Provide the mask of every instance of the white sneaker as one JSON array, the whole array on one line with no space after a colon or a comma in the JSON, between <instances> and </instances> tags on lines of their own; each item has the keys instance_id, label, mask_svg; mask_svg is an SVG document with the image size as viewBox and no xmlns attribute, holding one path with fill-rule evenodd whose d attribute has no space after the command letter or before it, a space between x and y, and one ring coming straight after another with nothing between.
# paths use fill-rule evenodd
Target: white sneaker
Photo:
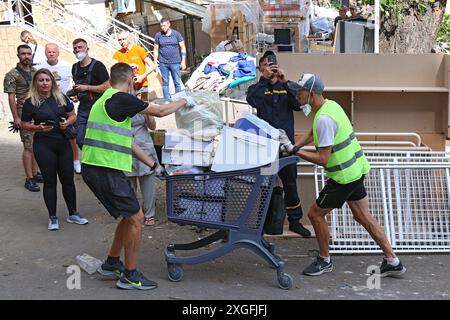
<instances>
[{"instance_id":1,"label":"white sneaker","mask_svg":"<svg viewBox=\"0 0 450 320\"><path fill-rule=\"evenodd\" d=\"M49 230L59 230L59 225L57 217L50 216L52 217L49 218L48 229Z\"/></svg>"},{"instance_id":2,"label":"white sneaker","mask_svg":"<svg viewBox=\"0 0 450 320\"><path fill-rule=\"evenodd\" d=\"M72 223L78 224L80 225L84 225L88 223L88 220L80 215L80 214L76 212L77 213L75 213L71 215L67 218L67 222Z\"/></svg>"},{"instance_id":3,"label":"white sneaker","mask_svg":"<svg viewBox=\"0 0 450 320\"><path fill-rule=\"evenodd\" d=\"M81 164L79 160L75 160L73 161L74 171L78 174L82 173L81 172Z\"/></svg>"}]
</instances>

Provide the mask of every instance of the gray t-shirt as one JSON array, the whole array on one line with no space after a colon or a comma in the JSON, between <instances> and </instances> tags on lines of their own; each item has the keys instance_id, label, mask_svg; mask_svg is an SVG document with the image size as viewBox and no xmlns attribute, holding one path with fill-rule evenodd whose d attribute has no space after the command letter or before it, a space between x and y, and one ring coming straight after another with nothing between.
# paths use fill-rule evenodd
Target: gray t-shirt
<instances>
[{"instance_id":1,"label":"gray t-shirt","mask_svg":"<svg viewBox=\"0 0 450 320\"><path fill-rule=\"evenodd\" d=\"M322 115L317 118L316 128L318 140L318 147L326 147L334 145L334 139L336 134L338 130L338 126L336 122L330 117L326 115Z\"/></svg>"}]
</instances>

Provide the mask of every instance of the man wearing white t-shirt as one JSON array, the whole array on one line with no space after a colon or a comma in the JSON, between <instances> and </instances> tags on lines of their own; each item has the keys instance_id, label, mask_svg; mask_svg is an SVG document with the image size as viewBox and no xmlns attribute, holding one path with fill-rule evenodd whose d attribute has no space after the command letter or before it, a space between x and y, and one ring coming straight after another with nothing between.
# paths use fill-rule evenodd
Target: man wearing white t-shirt
<instances>
[{"instance_id":1,"label":"man wearing white t-shirt","mask_svg":"<svg viewBox=\"0 0 450 320\"><path fill-rule=\"evenodd\" d=\"M71 87L71 77L72 79L71 69L72 65L66 61L58 59L59 57L59 48L57 44L51 43L45 44L45 54L47 61L44 62L36 66L36 70L37 69L45 68L50 70L54 76L57 83L62 92L66 94Z\"/></svg>"},{"instance_id":2,"label":"man wearing white t-shirt","mask_svg":"<svg viewBox=\"0 0 450 320\"><path fill-rule=\"evenodd\" d=\"M58 86L65 95L71 87L71 82L72 75L71 71L72 65L64 60L59 60L59 48L57 44L53 43L47 43L45 47L45 54L47 61L36 66L36 70L37 69L45 68L51 71L54 76ZM75 139L70 140L72 146L74 162L74 169L76 173L81 173L81 165L79 159L79 154Z\"/></svg>"}]
</instances>

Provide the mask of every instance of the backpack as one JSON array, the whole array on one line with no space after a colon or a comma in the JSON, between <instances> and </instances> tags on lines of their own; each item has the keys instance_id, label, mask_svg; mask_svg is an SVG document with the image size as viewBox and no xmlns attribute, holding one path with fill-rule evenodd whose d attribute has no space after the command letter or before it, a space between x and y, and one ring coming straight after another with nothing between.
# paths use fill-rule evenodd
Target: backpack
<instances>
[{"instance_id":1,"label":"backpack","mask_svg":"<svg viewBox=\"0 0 450 320\"><path fill-rule=\"evenodd\" d=\"M270 202L263 229L265 234L274 235L278 235L283 234L283 228L286 215L286 211L285 206L283 195L283 188L278 186L274 188Z\"/></svg>"}]
</instances>

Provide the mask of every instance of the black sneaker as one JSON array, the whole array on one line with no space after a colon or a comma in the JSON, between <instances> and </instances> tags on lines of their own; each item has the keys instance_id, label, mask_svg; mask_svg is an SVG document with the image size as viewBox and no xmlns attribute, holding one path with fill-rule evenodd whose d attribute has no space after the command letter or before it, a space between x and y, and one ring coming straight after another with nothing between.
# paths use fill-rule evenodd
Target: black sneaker
<instances>
[{"instance_id":1,"label":"black sneaker","mask_svg":"<svg viewBox=\"0 0 450 320\"><path fill-rule=\"evenodd\" d=\"M40 172L36 172L38 173L33 177L33 180L37 183L44 183L44 179L41 173Z\"/></svg>"},{"instance_id":2,"label":"black sneaker","mask_svg":"<svg viewBox=\"0 0 450 320\"><path fill-rule=\"evenodd\" d=\"M326 272L331 272L333 269L331 258L329 263L325 262L325 261L322 257L318 256L314 262L303 271L304 276L305 275L314 276L318 276Z\"/></svg>"},{"instance_id":3,"label":"black sneaker","mask_svg":"<svg viewBox=\"0 0 450 320\"><path fill-rule=\"evenodd\" d=\"M153 281L146 278L142 273L138 271L134 271L134 273L130 276L125 276L125 272L124 271L116 284L117 287L123 289L128 289L149 290L154 289L157 287L157 283Z\"/></svg>"},{"instance_id":4,"label":"black sneaker","mask_svg":"<svg viewBox=\"0 0 450 320\"><path fill-rule=\"evenodd\" d=\"M390 265L385 258L383 261L380 268L380 276L383 277L392 276L394 277L403 275L406 272L406 268L402 265L401 260L397 266Z\"/></svg>"},{"instance_id":5,"label":"black sneaker","mask_svg":"<svg viewBox=\"0 0 450 320\"><path fill-rule=\"evenodd\" d=\"M311 232L307 229L299 222L295 221L297 222L290 222L289 225L289 230L298 234L305 238L310 238L311 236Z\"/></svg>"},{"instance_id":6,"label":"black sneaker","mask_svg":"<svg viewBox=\"0 0 450 320\"><path fill-rule=\"evenodd\" d=\"M105 261L97 270L97 272L104 276L109 277L115 278L119 279L121 275L124 271L124 267L123 263L119 259L119 262L115 264L110 264Z\"/></svg>"},{"instance_id":7,"label":"black sneaker","mask_svg":"<svg viewBox=\"0 0 450 320\"><path fill-rule=\"evenodd\" d=\"M24 186L26 189L32 192L39 192L40 190L40 188L36 183L33 178L27 178Z\"/></svg>"}]
</instances>

